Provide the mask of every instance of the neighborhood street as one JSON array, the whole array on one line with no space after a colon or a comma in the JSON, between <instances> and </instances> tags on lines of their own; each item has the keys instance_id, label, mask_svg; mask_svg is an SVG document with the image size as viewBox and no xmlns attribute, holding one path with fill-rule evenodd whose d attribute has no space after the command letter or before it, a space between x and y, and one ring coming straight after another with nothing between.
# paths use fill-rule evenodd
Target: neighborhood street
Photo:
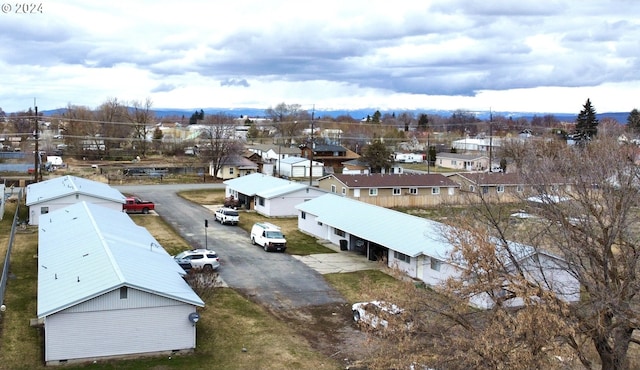
<instances>
[{"instance_id":1,"label":"neighborhood street","mask_svg":"<svg viewBox=\"0 0 640 370\"><path fill-rule=\"evenodd\" d=\"M153 201L156 205L156 212L195 248L207 247L216 251L220 257L222 266L219 270L220 275L227 285L255 301L263 304L274 310L284 310L338 303L345 303L341 295L323 279L320 273L299 260L286 253L269 253L251 244L247 232L237 227L221 225L215 222L213 212L206 208L192 203L178 196L176 191L207 188L224 188L223 184L182 184L178 185L149 185L115 186L120 192L135 194L144 199ZM209 219L205 240L204 219Z\"/></svg>"}]
</instances>

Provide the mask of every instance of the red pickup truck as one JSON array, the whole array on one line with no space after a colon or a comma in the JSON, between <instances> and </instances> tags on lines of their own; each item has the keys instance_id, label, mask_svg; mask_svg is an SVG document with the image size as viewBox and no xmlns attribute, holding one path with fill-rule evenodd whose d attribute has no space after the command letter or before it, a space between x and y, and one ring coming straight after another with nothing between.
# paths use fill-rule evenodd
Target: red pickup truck
<instances>
[{"instance_id":1,"label":"red pickup truck","mask_svg":"<svg viewBox=\"0 0 640 370\"><path fill-rule=\"evenodd\" d=\"M136 197L127 197L126 202L123 206L123 210L127 213L139 213L148 214L150 211L155 209L154 203L149 201L144 201Z\"/></svg>"}]
</instances>

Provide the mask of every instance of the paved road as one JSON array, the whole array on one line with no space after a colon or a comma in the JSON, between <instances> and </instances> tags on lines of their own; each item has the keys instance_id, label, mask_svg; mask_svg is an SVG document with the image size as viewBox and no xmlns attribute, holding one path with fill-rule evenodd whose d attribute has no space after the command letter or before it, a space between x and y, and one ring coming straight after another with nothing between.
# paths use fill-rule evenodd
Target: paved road
<instances>
[{"instance_id":1,"label":"paved road","mask_svg":"<svg viewBox=\"0 0 640 370\"><path fill-rule=\"evenodd\" d=\"M149 185L115 186L120 192L135 194L142 198L154 201L157 213L194 247L207 247L216 251L221 259L222 265L219 271L222 278L229 286L253 300L263 303L276 310L284 310L333 303L344 303L344 298L324 280L321 274L296 258L284 253L268 253L250 243L249 235L243 230L237 227L215 223L213 213L205 207L191 203L176 195L176 191L206 188L224 188L223 184L191 184L187 185ZM209 220L209 226L206 230L206 240L204 222L205 218Z\"/></svg>"}]
</instances>

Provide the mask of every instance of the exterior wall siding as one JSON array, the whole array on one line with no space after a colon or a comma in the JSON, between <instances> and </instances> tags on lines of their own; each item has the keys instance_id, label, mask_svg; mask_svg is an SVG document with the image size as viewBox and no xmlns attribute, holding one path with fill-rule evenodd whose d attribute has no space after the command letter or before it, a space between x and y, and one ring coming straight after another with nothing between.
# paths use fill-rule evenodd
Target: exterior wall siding
<instances>
[{"instance_id":1,"label":"exterior wall siding","mask_svg":"<svg viewBox=\"0 0 640 370\"><path fill-rule=\"evenodd\" d=\"M162 306L175 306L185 304L181 302L154 294L150 294L136 289L127 288L127 299L120 299L120 293L119 289L107 293L86 301L62 311L66 313L73 313L99 311L115 310L143 308Z\"/></svg>"},{"instance_id":2,"label":"exterior wall siding","mask_svg":"<svg viewBox=\"0 0 640 370\"><path fill-rule=\"evenodd\" d=\"M196 307L186 304L168 306L79 312L64 311L45 318L45 362L69 360L90 359L113 356L120 356L178 350L194 349L196 344L195 339L196 328L188 319L188 315L195 311Z\"/></svg>"},{"instance_id":3,"label":"exterior wall siding","mask_svg":"<svg viewBox=\"0 0 640 370\"><path fill-rule=\"evenodd\" d=\"M62 209L74 204L84 201L88 203L98 204L105 207L119 211L122 211L122 203L119 203L83 194L73 194L63 197L40 203L35 203L29 206L29 225L38 225L42 207L49 207L48 212L52 212L57 210Z\"/></svg>"}]
</instances>

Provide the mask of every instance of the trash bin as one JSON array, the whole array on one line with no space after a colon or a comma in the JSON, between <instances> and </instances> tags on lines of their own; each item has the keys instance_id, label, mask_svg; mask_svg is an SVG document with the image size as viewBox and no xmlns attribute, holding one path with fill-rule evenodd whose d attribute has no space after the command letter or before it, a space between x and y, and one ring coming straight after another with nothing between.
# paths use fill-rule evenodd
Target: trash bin
<instances>
[{"instance_id":1,"label":"trash bin","mask_svg":"<svg viewBox=\"0 0 640 370\"><path fill-rule=\"evenodd\" d=\"M340 239L340 250L343 251L347 251L348 249L348 241L346 239L342 239L341 241Z\"/></svg>"}]
</instances>

